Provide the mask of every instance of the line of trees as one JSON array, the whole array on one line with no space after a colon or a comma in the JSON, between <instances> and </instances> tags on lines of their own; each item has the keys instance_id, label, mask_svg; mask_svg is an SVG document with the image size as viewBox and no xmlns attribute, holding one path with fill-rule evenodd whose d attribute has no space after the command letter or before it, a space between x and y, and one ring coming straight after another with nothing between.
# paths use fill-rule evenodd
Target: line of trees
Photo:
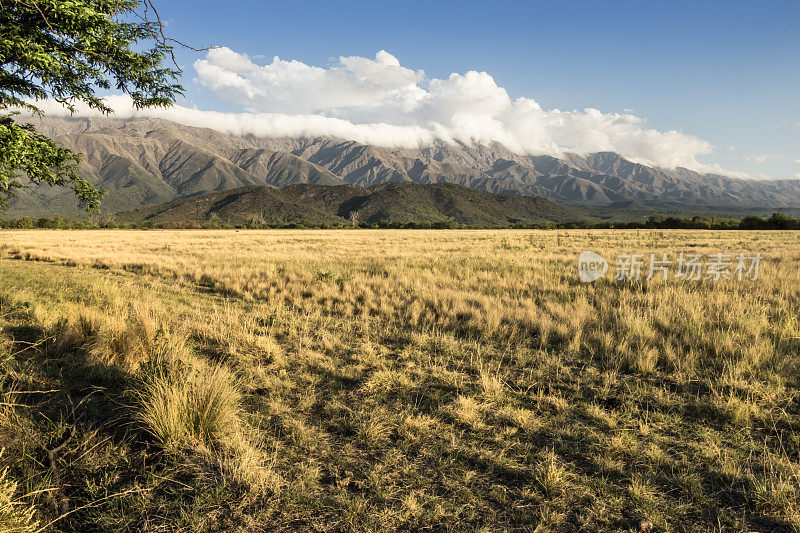
<instances>
[{"instance_id":1,"label":"line of trees","mask_svg":"<svg viewBox=\"0 0 800 533\"><path fill-rule=\"evenodd\" d=\"M763 217L755 215L748 215L741 219L720 219L695 216L690 218L659 215L650 216L644 221L623 222L613 221L604 222L584 221L567 222L553 226L560 229L697 229L720 230L800 230L800 218L793 217L777 211L769 217Z\"/></svg>"},{"instance_id":2,"label":"line of trees","mask_svg":"<svg viewBox=\"0 0 800 533\"><path fill-rule=\"evenodd\" d=\"M459 229L477 228L477 226L464 225L451 221L442 221L430 223L412 223L388 222L359 224L351 221L334 224L323 224L304 220L271 223L263 222L231 223L216 217L203 222L181 222L156 224L150 221L130 222L118 222L110 220L100 222L71 220L55 216L51 218L37 218L25 217L14 219L0 219L0 229L350 229L354 228L371 229Z\"/></svg>"},{"instance_id":3,"label":"line of trees","mask_svg":"<svg viewBox=\"0 0 800 533\"><path fill-rule=\"evenodd\" d=\"M216 216L204 222L186 222L158 224L148 221L120 223L111 218L105 220L83 221L72 220L55 216L51 218L37 218L25 217L14 219L0 219L0 228L7 229L211 229L301 229L307 228L342 229L355 227L369 229L476 229L484 226L461 224L451 220L424 223L383 221L375 223L354 223L350 221L337 224L321 224L303 220L297 221L269 223L254 220L241 224L228 223ZM741 219L710 219L698 216L687 218L658 215L650 216L646 221L636 222L614 222L576 221L557 224L510 224L506 226L495 227L513 229L697 229L720 230L800 230L800 218L793 217L777 211L769 217L749 215Z\"/></svg>"},{"instance_id":4,"label":"line of trees","mask_svg":"<svg viewBox=\"0 0 800 533\"><path fill-rule=\"evenodd\" d=\"M763 230L787 230L800 229L800 218L793 217L780 212L775 212L768 218L752 215L748 215L741 219L709 219L704 217L696 216L690 219L672 217L652 216L645 222L645 227L675 229L724 229Z\"/></svg>"}]
</instances>

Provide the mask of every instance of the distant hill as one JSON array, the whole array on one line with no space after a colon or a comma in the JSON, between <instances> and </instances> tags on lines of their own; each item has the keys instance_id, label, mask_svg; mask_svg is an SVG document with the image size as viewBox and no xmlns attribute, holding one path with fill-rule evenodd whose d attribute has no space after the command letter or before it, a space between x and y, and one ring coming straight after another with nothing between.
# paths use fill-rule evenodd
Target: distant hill
<instances>
[{"instance_id":1,"label":"distant hill","mask_svg":"<svg viewBox=\"0 0 800 533\"><path fill-rule=\"evenodd\" d=\"M517 224L543 224L577 219L577 210L560 206L543 198L512 196L488 193L453 184L388 183L366 188L350 185L329 186L308 184L294 185L278 189L263 187L247 187L177 200L118 214L117 219L122 222L148 221L158 224L202 223L217 217L224 222L234 224L246 224L254 222L265 224L296 224L305 223L317 225L351 224L350 215L356 213L359 224L420 224L452 223L480 227L504 227Z\"/></svg>"},{"instance_id":2,"label":"distant hill","mask_svg":"<svg viewBox=\"0 0 800 533\"><path fill-rule=\"evenodd\" d=\"M614 152L601 152L585 156L567 155L563 157L519 155L496 143L489 146L439 143L423 149L390 149L364 145L354 141L325 138L262 138L228 135L214 130L185 126L163 120L69 119L28 119L42 132L85 156L79 172L91 182L108 192L102 206L106 212L126 211L179 199L250 186L279 187L302 184L373 186L386 183L455 184L482 191L517 196L539 196L563 205L599 208L614 208L629 205L646 210L702 211L713 208L738 209L790 209L800 207L800 180L755 181L695 172L681 167L673 170L654 168L629 161ZM21 191L6 216L78 215L80 211L70 190L43 186Z\"/></svg>"}]
</instances>

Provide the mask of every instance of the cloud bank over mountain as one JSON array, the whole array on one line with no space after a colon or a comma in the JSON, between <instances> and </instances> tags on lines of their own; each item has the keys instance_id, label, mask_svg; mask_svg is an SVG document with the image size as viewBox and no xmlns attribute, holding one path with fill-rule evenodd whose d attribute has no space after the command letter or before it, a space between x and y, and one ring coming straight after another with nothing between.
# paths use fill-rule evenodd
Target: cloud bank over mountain
<instances>
[{"instance_id":1,"label":"cloud bank over mountain","mask_svg":"<svg viewBox=\"0 0 800 533\"><path fill-rule=\"evenodd\" d=\"M585 154L612 150L635 162L667 168L683 167L706 172L725 172L720 168L702 163L697 158L713 150L707 141L676 131L662 132L647 128L643 119L632 114L605 113L593 108L569 111L543 109L533 98L513 98L486 72L453 73L446 79L428 78L423 71L405 67L391 54L382 50L373 59L362 57L340 57L330 65L322 67L276 57L269 64L259 65L243 54L222 46L208 51L205 58L194 63L198 81L211 89L221 98L243 106L242 114L205 111L179 106L168 109L135 110L126 96L110 96L107 101L120 118L154 116L193 126L208 127L236 135L250 134L264 137L331 136L389 148L418 148L438 141L488 144L495 141L520 154L561 156L566 153ZM63 116L67 113L52 101L45 105L48 114ZM92 114L83 108L80 115Z\"/></svg>"}]
</instances>

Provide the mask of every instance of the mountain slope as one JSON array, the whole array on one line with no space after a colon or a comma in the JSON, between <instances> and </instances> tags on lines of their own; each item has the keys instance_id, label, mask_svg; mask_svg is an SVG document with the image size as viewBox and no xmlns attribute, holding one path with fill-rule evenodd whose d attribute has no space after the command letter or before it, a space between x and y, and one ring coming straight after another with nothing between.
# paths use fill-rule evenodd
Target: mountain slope
<instances>
[{"instance_id":1,"label":"mountain slope","mask_svg":"<svg viewBox=\"0 0 800 533\"><path fill-rule=\"evenodd\" d=\"M387 183L454 184L488 192L525 196L539 196L558 203L576 206L606 207L631 203L652 209L701 209L709 207L751 208L800 208L800 180L762 181L737 179L680 168L674 170L653 168L632 162L610 151L581 156L570 154L563 157L518 155L499 144L483 145L439 144L419 149L389 149L329 138L262 138L230 135L209 129L185 126L158 119L117 120L113 119L47 119L30 119L43 132L64 145L86 155L80 172L91 182L108 191L102 207L110 213L177 199L250 186L283 187L296 184L351 185L366 187ZM75 214L80 213L69 190L35 187L22 193L12 204L11 216L30 214Z\"/></svg>"},{"instance_id":2,"label":"mountain slope","mask_svg":"<svg viewBox=\"0 0 800 533\"><path fill-rule=\"evenodd\" d=\"M282 194L280 189L265 187L245 187L191 198L185 198L120 214L118 218L123 221L136 221L145 220L160 224L207 221L215 217L234 224L243 224L253 221L271 224L287 224L305 222L316 224L336 224L344 220L331 213L296 202L289 196Z\"/></svg>"},{"instance_id":3,"label":"mountain slope","mask_svg":"<svg viewBox=\"0 0 800 533\"><path fill-rule=\"evenodd\" d=\"M282 186L295 183L343 184L342 180L330 172L290 153L240 147L236 139L213 131L184 127L162 120L146 120L126 122L109 119L86 120L48 119L32 121L38 128L61 144L84 155L79 172L90 182L107 192L102 205L104 211L113 212L165 202L177 198L188 197L249 186ZM45 186L36 186L20 191L12 203L11 216L64 214L71 215L81 213L70 190Z\"/></svg>"},{"instance_id":4,"label":"mountain slope","mask_svg":"<svg viewBox=\"0 0 800 533\"><path fill-rule=\"evenodd\" d=\"M230 161L254 176L263 176L266 183L278 187L301 183L307 183L323 185L340 185L344 183L341 179L331 172L291 154L283 152L274 152L263 149L245 149L231 156Z\"/></svg>"},{"instance_id":5,"label":"mountain slope","mask_svg":"<svg viewBox=\"0 0 800 533\"><path fill-rule=\"evenodd\" d=\"M248 187L191 198L181 199L120 214L119 221L150 221L156 224L200 223L216 217L231 224L245 224L251 222L270 224L282 224L306 222L314 224L350 224L350 214L355 212L359 224L415 224L454 223L483 227L502 227L517 224L539 224L576 219L578 214L572 209L563 207L541 198L498 195L451 184L388 183L377 185L367 189L351 185L327 186L300 184L278 189L262 187Z\"/></svg>"}]
</instances>

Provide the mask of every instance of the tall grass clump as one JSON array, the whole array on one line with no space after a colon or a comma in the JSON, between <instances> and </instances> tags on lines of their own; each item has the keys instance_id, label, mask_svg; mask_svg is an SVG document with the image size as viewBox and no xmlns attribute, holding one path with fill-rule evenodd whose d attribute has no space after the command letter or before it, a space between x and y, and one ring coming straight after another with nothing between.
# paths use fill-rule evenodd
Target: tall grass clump
<instances>
[{"instance_id":1,"label":"tall grass clump","mask_svg":"<svg viewBox=\"0 0 800 533\"><path fill-rule=\"evenodd\" d=\"M141 308L133 308L128 317L103 320L105 323L92 340L88 348L94 358L104 363L121 367L127 369L134 369L155 351L160 341L160 332L157 318L152 310Z\"/></svg>"},{"instance_id":2,"label":"tall grass clump","mask_svg":"<svg viewBox=\"0 0 800 533\"><path fill-rule=\"evenodd\" d=\"M162 321L154 309L143 305L134 305L115 314L87 309L79 311L74 317L62 318L51 328L51 336L55 341L57 350L62 353L78 349L83 350L92 362L113 367L130 372L135 372L145 362L154 358L162 358L166 352L172 353L171 358L180 359L176 352L181 352L181 356L188 355L187 349L188 339L182 335L173 334L164 329Z\"/></svg>"},{"instance_id":3,"label":"tall grass clump","mask_svg":"<svg viewBox=\"0 0 800 533\"><path fill-rule=\"evenodd\" d=\"M240 423L239 416L241 397L229 373L223 366L207 368L192 368L176 370L160 369L146 378L139 397L141 410L140 420L148 431L166 448L186 446L215 449L230 441L238 432Z\"/></svg>"},{"instance_id":4,"label":"tall grass clump","mask_svg":"<svg viewBox=\"0 0 800 533\"><path fill-rule=\"evenodd\" d=\"M149 434L169 453L192 452L217 466L220 475L224 481L246 486L256 491L268 488L276 489L279 482L271 467L265 465L264 454L254 443L253 433L242 418L242 397L231 373L222 365L208 366L197 360L169 360L162 357L142 366L140 373L142 385L137 394L138 404L138 420Z\"/></svg>"}]
</instances>

